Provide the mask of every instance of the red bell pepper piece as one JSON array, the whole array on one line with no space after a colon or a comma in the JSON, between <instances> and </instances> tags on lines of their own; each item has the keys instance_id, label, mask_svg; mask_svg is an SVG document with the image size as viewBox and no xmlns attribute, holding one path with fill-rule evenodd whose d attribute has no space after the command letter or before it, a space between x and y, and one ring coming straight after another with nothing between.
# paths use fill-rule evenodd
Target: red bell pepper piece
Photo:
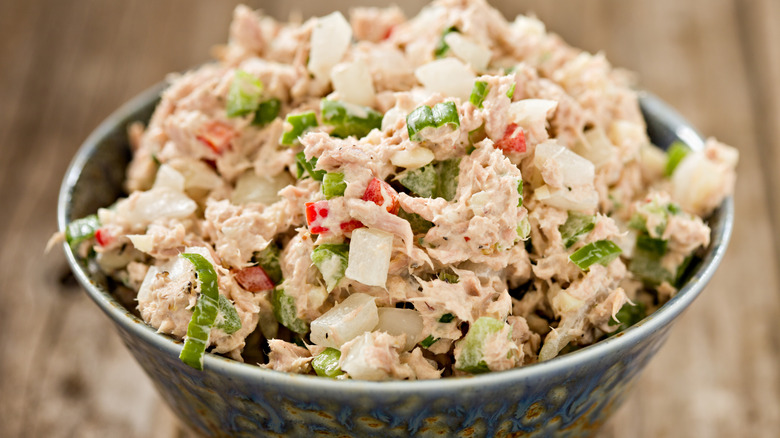
<instances>
[{"instance_id":1,"label":"red bell pepper piece","mask_svg":"<svg viewBox=\"0 0 780 438\"><path fill-rule=\"evenodd\" d=\"M369 183L361 200L374 202L376 204L385 207L387 211L393 214L397 214L400 208L398 197L398 193L387 183L377 178L373 178Z\"/></svg>"},{"instance_id":2,"label":"red bell pepper piece","mask_svg":"<svg viewBox=\"0 0 780 438\"><path fill-rule=\"evenodd\" d=\"M275 285L263 268L260 266L252 266L236 271L235 272L235 278L241 287L251 292L258 292L273 289Z\"/></svg>"},{"instance_id":3,"label":"red bell pepper piece","mask_svg":"<svg viewBox=\"0 0 780 438\"><path fill-rule=\"evenodd\" d=\"M214 120L202 126L197 135L196 138L205 144L215 152L215 153L220 154L229 146L236 133L231 126L223 122Z\"/></svg>"},{"instance_id":4,"label":"red bell pepper piece","mask_svg":"<svg viewBox=\"0 0 780 438\"><path fill-rule=\"evenodd\" d=\"M495 143L496 147L506 152L517 152L521 153L526 151L526 143L524 131L516 123L512 123L507 126L504 137L499 140Z\"/></svg>"},{"instance_id":5,"label":"red bell pepper piece","mask_svg":"<svg viewBox=\"0 0 780 438\"><path fill-rule=\"evenodd\" d=\"M110 244L114 241L114 237L104 228L98 228L95 233L95 237L96 241L100 246L104 247Z\"/></svg>"},{"instance_id":6,"label":"red bell pepper piece","mask_svg":"<svg viewBox=\"0 0 780 438\"><path fill-rule=\"evenodd\" d=\"M307 224L309 227L309 231L313 234L320 234L328 232L329 229L321 225L327 217L329 210L328 201L324 200L323 201L309 202L305 203L305 208Z\"/></svg>"}]
</instances>

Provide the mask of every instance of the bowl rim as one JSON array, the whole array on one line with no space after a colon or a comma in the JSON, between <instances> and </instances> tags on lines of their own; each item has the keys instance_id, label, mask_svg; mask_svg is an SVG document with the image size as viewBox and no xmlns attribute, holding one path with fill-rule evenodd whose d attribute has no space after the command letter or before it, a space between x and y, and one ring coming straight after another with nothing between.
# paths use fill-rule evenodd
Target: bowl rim
<instances>
[{"instance_id":1,"label":"bowl rim","mask_svg":"<svg viewBox=\"0 0 780 438\"><path fill-rule=\"evenodd\" d=\"M451 377L429 380L390 380L386 381L340 380L276 371L240 362L210 353L205 356L203 373L214 373L259 383L297 387L302 390L337 391L381 391L402 394L418 393L422 391L455 392L482 387L503 386L510 382L532 381L550 374L570 373L580 365L596 361L617 351L626 349L666 327L695 300L715 273L723 258L732 234L734 215L733 197L728 196L719 208L720 221L712 230L711 247L688 282L666 303L643 320L619 334L573 352L556 357L548 361L511 369L470 376ZM167 82L160 82L132 98L108 116L86 139L70 163L63 179L58 198L58 223L60 231L64 231L67 224L71 194L83 168L103 139L142 108L158 98L166 86ZM68 245L63 243L66 258L75 276L90 297L121 329L166 354L178 356L183 344L167 335L161 334L131 313L104 290L91 281L89 276ZM643 110L654 113L660 122L695 149L703 148L704 138L675 110L650 92L639 91L639 99Z\"/></svg>"}]
</instances>

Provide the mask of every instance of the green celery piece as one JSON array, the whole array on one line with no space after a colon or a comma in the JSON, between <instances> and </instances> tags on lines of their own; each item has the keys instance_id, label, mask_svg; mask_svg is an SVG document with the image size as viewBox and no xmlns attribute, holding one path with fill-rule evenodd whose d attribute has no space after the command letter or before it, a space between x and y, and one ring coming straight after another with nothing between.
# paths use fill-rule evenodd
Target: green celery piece
<instances>
[{"instance_id":1,"label":"green celery piece","mask_svg":"<svg viewBox=\"0 0 780 438\"><path fill-rule=\"evenodd\" d=\"M612 319L607 323L611 326L619 325L617 330L610 334L613 335L625 330L631 326L639 322L647 316L647 313L644 304L640 303L633 305L629 303L625 303L615 315L619 323Z\"/></svg>"},{"instance_id":2,"label":"green celery piece","mask_svg":"<svg viewBox=\"0 0 780 438\"><path fill-rule=\"evenodd\" d=\"M399 209L398 216L403 219L409 221L413 234L422 234L427 233L428 230L433 227L433 223L423 218L419 215L415 213L409 213L402 209Z\"/></svg>"},{"instance_id":3,"label":"green celery piece","mask_svg":"<svg viewBox=\"0 0 780 438\"><path fill-rule=\"evenodd\" d=\"M365 107L352 104L347 104L337 101L326 99L321 100L321 110L323 123L334 127L331 135L336 137L343 138L351 136L358 138L364 137L373 129L381 129L383 115L369 107Z\"/></svg>"},{"instance_id":4,"label":"green celery piece","mask_svg":"<svg viewBox=\"0 0 780 438\"><path fill-rule=\"evenodd\" d=\"M329 172L324 175L321 188L322 192L326 199L331 199L339 196L343 196L347 185L344 181L344 173Z\"/></svg>"},{"instance_id":5,"label":"green celery piece","mask_svg":"<svg viewBox=\"0 0 780 438\"><path fill-rule=\"evenodd\" d=\"M413 141L419 142L423 140L422 136L420 133L423 129L436 126L432 110L430 107L424 105L417 108L407 115L406 121L407 123L407 130L410 140Z\"/></svg>"},{"instance_id":6,"label":"green celery piece","mask_svg":"<svg viewBox=\"0 0 780 438\"><path fill-rule=\"evenodd\" d=\"M254 252L252 260L260 266L274 283L275 284L280 284L283 277L279 261L280 251L274 242L270 242L262 251Z\"/></svg>"},{"instance_id":7,"label":"green celery piece","mask_svg":"<svg viewBox=\"0 0 780 438\"><path fill-rule=\"evenodd\" d=\"M524 199L523 194L523 181L521 178L518 182L517 192L518 190L519 198L518 207L522 207Z\"/></svg>"},{"instance_id":8,"label":"green celery piece","mask_svg":"<svg viewBox=\"0 0 780 438\"><path fill-rule=\"evenodd\" d=\"M471 131L469 131L468 135L470 144L466 148L466 152L468 156L476 149L473 145L485 139L487 135L484 122L479 127Z\"/></svg>"},{"instance_id":9,"label":"green celery piece","mask_svg":"<svg viewBox=\"0 0 780 438\"><path fill-rule=\"evenodd\" d=\"M636 247L641 250L654 254L658 255L660 257L666 254L667 250L667 241L663 239L653 238L643 232L637 236L636 243Z\"/></svg>"},{"instance_id":10,"label":"green celery piece","mask_svg":"<svg viewBox=\"0 0 780 438\"><path fill-rule=\"evenodd\" d=\"M100 219L94 214L82 218L71 221L66 227L65 232L66 241L74 252L78 247L81 243L94 237L96 230L101 227Z\"/></svg>"},{"instance_id":11,"label":"green celery piece","mask_svg":"<svg viewBox=\"0 0 780 438\"><path fill-rule=\"evenodd\" d=\"M452 32L458 32L457 28L453 26L443 29L440 39L437 44L434 50L434 55L436 59L444 57L449 50L449 47L445 40L446 35Z\"/></svg>"},{"instance_id":12,"label":"green celery piece","mask_svg":"<svg viewBox=\"0 0 780 438\"><path fill-rule=\"evenodd\" d=\"M219 295L218 303L219 311L222 315L223 319L221 323L217 324L217 328L221 329L228 334L232 334L239 330L242 326L239 316L233 304L223 295Z\"/></svg>"},{"instance_id":13,"label":"green celery piece","mask_svg":"<svg viewBox=\"0 0 780 438\"><path fill-rule=\"evenodd\" d=\"M460 126L459 115L455 103L450 101L438 103L431 109L435 127L439 128L446 125L453 130Z\"/></svg>"},{"instance_id":14,"label":"green celery piece","mask_svg":"<svg viewBox=\"0 0 780 438\"><path fill-rule=\"evenodd\" d=\"M460 356L457 358L455 367L459 370L471 373L480 373L490 371L483 359L483 351L484 345L488 336L499 332L505 325L504 321L489 317L479 317L469 329L465 337L459 342L463 345Z\"/></svg>"},{"instance_id":15,"label":"green celery piece","mask_svg":"<svg viewBox=\"0 0 780 438\"><path fill-rule=\"evenodd\" d=\"M252 124L258 126L264 126L271 122L279 115L281 108L281 100L277 98L270 98L260 103L256 111Z\"/></svg>"},{"instance_id":16,"label":"green celery piece","mask_svg":"<svg viewBox=\"0 0 780 438\"><path fill-rule=\"evenodd\" d=\"M447 314L443 314L439 319L438 322L443 323L449 323L453 321L455 317L452 313L445 313Z\"/></svg>"},{"instance_id":17,"label":"green celery piece","mask_svg":"<svg viewBox=\"0 0 780 438\"><path fill-rule=\"evenodd\" d=\"M227 104L226 109L228 117L235 117L244 116L255 111L258 107L263 89L263 85L261 81L247 72L237 69L227 95Z\"/></svg>"},{"instance_id":18,"label":"green celery piece","mask_svg":"<svg viewBox=\"0 0 780 438\"><path fill-rule=\"evenodd\" d=\"M219 295L217 281L217 275L213 266L206 258L199 254L189 253L184 253L179 256L191 262L195 269L200 286L201 293L198 297L192 313L192 317L188 325L184 345L179 357L182 362L198 370L203 370L203 358L208 342L210 332L215 323L218 312L218 299Z\"/></svg>"},{"instance_id":19,"label":"green celery piece","mask_svg":"<svg viewBox=\"0 0 780 438\"><path fill-rule=\"evenodd\" d=\"M478 108L483 108L483 104L484 100L488 93L489 89L487 82L483 81L475 81L469 100L469 102Z\"/></svg>"},{"instance_id":20,"label":"green celery piece","mask_svg":"<svg viewBox=\"0 0 780 438\"><path fill-rule=\"evenodd\" d=\"M302 320L297 317L297 311L294 298L286 294L282 288L278 287L274 289L272 299L273 313L278 322L292 331L303 335L309 331L308 325Z\"/></svg>"},{"instance_id":21,"label":"green celery piece","mask_svg":"<svg viewBox=\"0 0 780 438\"><path fill-rule=\"evenodd\" d=\"M645 251L637 247L634 252L628 266L628 268L634 275L645 283L654 286L659 285L665 281L671 284L675 281L675 275L664 268L661 262L661 257L657 253Z\"/></svg>"},{"instance_id":22,"label":"green celery piece","mask_svg":"<svg viewBox=\"0 0 780 438\"><path fill-rule=\"evenodd\" d=\"M451 201L455 198L459 179L459 166L462 158L454 158L436 163L436 169L438 176L438 183L437 183L435 196L444 198L448 201Z\"/></svg>"},{"instance_id":23,"label":"green celery piece","mask_svg":"<svg viewBox=\"0 0 780 438\"><path fill-rule=\"evenodd\" d=\"M405 172L398 180L402 185L418 196L428 198L433 198L437 193L438 180L439 176L435 168L433 162L423 167Z\"/></svg>"},{"instance_id":24,"label":"green celery piece","mask_svg":"<svg viewBox=\"0 0 780 438\"><path fill-rule=\"evenodd\" d=\"M439 279L446 282L451 284L455 284L459 282L459 276L456 274L444 271L440 273L439 272L438 277Z\"/></svg>"},{"instance_id":25,"label":"green celery piece","mask_svg":"<svg viewBox=\"0 0 780 438\"><path fill-rule=\"evenodd\" d=\"M309 160L306 160L304 152L302 151L296 154L297 177L300 179L305 177L306 174L316 181L322 182L328 171L322 170L315 170L317 162L317 157L313 157Z\"/></svg>"},{"instance_id":26,"label":"green celery piece","mask_svg":"<svg viewBox=\"0 0 780 438\"><path fill-rule=\"evenodd\" d=\"M561 235L565 247L569 248L577 242L583 236L587 234L595 228L595 216L589 215L574 211L569 211L567 219L565 223L558 228Z\"/></svg>"},{"instance_id":27,"label":"green celery piece","mask_svg":"<svg viewBox=\"0 0 780 438\"><path fill-rule=\"evenodd\" d=\"M691 151L688 145L680 141L674 141L669 147L667 151L667 161L664 172L665 176L670 177L679 164Z\"/></svg>"},{"instance_id":28,"label":"green celery piece","mask_svg":"<svg viewBox=\"0 0 780 438\"><path fill-rule=\"evenodd\" d=\"M302 135L308 130L318 125L315 113L312 111L296 114L288 114L285 121L293 127L288 131L285 131L280 138L279 143L283 145L292 145L300 143L299 138Z\"/></svg>"},{"instance_id":29,"label":"green celery piece","mask_svg":"<svg viewBox=\"0 0 780 438\"><path fill-rule=\"evenodd\" d=\"M327 291L332 291L343 277L348 264L349 244L323 244L315 247L311 255L311 259L320 271L326 283Z\"/></svg>"},{"instance_id":30,"label":"green celery piece","mask_svg":"<svg viewBox=\"0 0 780 438\"><path fill-rule=\"evenodd\" d=\"M586 270L596 262L605 266L620 254L621 250L616 244L609 240L600 240L584 246L573 253L569 257L570 260L583 270Z\"/></svg>"},{"instance_id":31,"label":"green celery piece","mask_svg":"<svg viewBox=\"0 0 780 438\"><path fill-rule=\"evenodd\" d=\"M341 352L337 349L329 347L316 356L314 358L311 363L314 370L318 376L333 378L343 374L342 370L340 369L339 362Z\"/></svg>"},{"instance_id":32,"label":"green celery piece","mask_svg":"<svg viewBox=\"0 0 780 438\"><path fill-rule=\"evenodd\" d=\"M512 83L512 84L509 90L507 91L506 95L510 100L513 98L516 86L516 83Z\"/></svg>"},{"instance_id":33,"label":"green celery piece","mask_svg":"<svg viewBox=\"0 0 780 438\"><path fill-rule=\"evenodd\" d=\"M433 345L437 340L438 342L438 338L435 338L431 335L427 337L422 341L420 343L421 346L426 349Z\"/></svg>"},{"instance_id":34,"label":"green celery piece","mask_svg":"<svg viewBox=\"0 0 780 438\"><path fill-rule=\"evenodd\" d=\"M526 240L529 238L531 230L531 226L530 222L526 216L521 221L517 227L516 231L521 240Z\"/></svg>"}]
</instances>

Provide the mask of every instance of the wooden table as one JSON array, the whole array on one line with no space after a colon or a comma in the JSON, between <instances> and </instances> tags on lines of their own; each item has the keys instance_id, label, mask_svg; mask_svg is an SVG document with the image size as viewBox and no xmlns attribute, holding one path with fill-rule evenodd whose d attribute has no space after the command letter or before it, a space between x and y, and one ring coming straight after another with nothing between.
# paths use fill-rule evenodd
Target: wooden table
<instances>
[{"instance_id":1,"label":"wooden table","mask_svg":"<svg viewBox=\"0 0 780 438\"><path fill-rule=\"evenodd\" d=\"M56 226L55 214L58 189L68 162L89 132L112 110L171 71L183 70L208 59L210 47L225 40L234 1L4 0L0 6L0 243L0 436L61 437L71 436L154 437L188 436L120 342L107 318L93 305L71 277L60 249L44 255L43 247ZM726 259L705 293L679 321L668 342L642 376L635 393L603 431L603 436L672 437L777 436L780 426L780 310L777 269L780 234L770 230L780 225L780 172L780 116L780 3L772 0L656 0L652 1L506 0L505 15L531 10L569 41L591 51L603 50L613 64L637 71L643 86L674 105L703 132L738 147L741 154L736 201L736 227ZM306 2L251 3L281 17ZM332 3L314 8L310 13L323 14L333 7Z\"/></svg>"}]
</instances>

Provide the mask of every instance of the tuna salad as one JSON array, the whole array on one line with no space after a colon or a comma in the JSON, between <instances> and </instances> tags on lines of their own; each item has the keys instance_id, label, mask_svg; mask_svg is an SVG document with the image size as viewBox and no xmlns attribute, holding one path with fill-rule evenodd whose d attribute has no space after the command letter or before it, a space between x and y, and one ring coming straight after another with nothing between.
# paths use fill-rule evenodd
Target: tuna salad
<instances>
[{"instance_id":1,"label":"tuna salad","mask_svg":"<svg viewBox=\"0 0 780 438\"><path fill-rule=\"evenodd\" d=\"M630 73L612 68L603 55L587 53L567 45L534 17L519 16L510 22L482 0L438 0L408 20L398 8L355 8L347 18L338 12L300 22L282 23L242 5L235 9L228 44L217 48L217 61L172 77L151 119L128 130L133 156L125 177L126 196L91 216L72 221L62 235L73 250L109 276L117 296L158 332L184 341L181 361L201 370L205 351L275 370L345 379L429 379L505 370L549 360L623 331L672 298L685 280L687 267L710 243L710 230L705 219L733 192L737 151L711 138L700 151L678 142L664 151L650 143Z\"/></svg>"}]
</instances>

